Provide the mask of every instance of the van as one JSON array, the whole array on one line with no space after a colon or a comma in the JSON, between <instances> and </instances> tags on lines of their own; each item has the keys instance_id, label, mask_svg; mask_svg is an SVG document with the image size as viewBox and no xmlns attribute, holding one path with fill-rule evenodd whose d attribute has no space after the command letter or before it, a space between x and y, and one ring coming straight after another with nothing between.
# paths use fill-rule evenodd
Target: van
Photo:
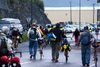
<instances>
[{"instance_id":1,"label":"van","mask_svg":"<svg viewBox=\"0 0 100 67\"><path fill-rule=\"evenodd\" d=\"M23 29L22 25L19 19L9 18L2 18L0 21L0 29L4 26L10 27L8 28L11 29L13 27L17 27L15 28L19 29L19 31L22 35Z\"/></svg>"},{"instance_id":2,"label":"van","mask_svg":"<svg viewBox=\"0 0 100 67\"><path fill-rule=\"evenodd\" d=\"M11 18L2 18L2 20L5 20L10 22L8 23L15 24L21 24L21 23L19 19Z\"/></svg>"}]
</instances>

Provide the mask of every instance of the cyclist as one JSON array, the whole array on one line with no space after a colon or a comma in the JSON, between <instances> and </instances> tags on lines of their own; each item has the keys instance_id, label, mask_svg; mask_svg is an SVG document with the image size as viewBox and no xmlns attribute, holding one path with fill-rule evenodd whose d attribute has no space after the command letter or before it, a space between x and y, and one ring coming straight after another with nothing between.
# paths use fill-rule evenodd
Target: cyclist
<instances>
[{"instance_id":1,"label":"cyclist","mask_svg":"<svg viewBox=\"0 0 100 67\"><path fill-rule=\"evenodd\" d=\"M11 34L12 34L11 37L12 35L12 39L15 50L16 49L18 45L16 45L17 41L17 36L21 35L20 34L17 28L15 27L14 27Z\"/></svg>"}]
</instances>

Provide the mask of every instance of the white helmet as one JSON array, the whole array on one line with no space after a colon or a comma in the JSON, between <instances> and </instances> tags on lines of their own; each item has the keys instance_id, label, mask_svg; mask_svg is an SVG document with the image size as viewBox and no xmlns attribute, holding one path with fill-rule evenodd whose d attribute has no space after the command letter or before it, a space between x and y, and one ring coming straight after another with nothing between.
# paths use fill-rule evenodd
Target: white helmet
<instances>
[{"instance_id":1,"label":"white helmet","mask_svg":"<svg viewBox=\"0 0 100 67\"><path fill-rule=\"evenodd\" d=\"M2 33L8 34L9 32L9 28L7 26L3 26L1 32L2 30Z\"/></svg>"}]
</instances>

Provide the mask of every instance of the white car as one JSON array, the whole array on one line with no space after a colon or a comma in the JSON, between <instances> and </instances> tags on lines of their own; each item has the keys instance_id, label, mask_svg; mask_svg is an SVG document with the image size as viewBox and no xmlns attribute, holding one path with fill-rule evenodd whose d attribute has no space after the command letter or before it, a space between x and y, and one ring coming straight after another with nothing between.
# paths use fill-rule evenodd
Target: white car
<instances>
[{"instance_id":1,"label":"white car","mask_svg":"<svg viewBox=\"0 0 100 67\"><path fill-rule=\"evenodd\" d=\"M63 28L65 33L71 33L73 31L71 29L66 27L65 25Z\"/></svg>"},{"instance_id":2,"label":"white car","mask_svg":"<svg viewBox=\"0 0 100 67\"><path fill-rule=\"evenodd\" d=\"M20 22L17 22L15 20L11 20L9 21L9 20L4 20L4 19L3 20L0 20L0 30L3 26L7 26L8 28L11 29L12 27L16 27L17 29L19 29L20 33L22 34L23 30L22 24ZM20 21L18 20L18 21ZM15 21L15 22L14 21Z\"/></svg>"},{"instance_id":3,"label":"white car","mask_svg":"<svg viewBox=\"0 0 100 67\"><path fill-rule=\"evenodd\" d=\"M72 31L73 33L76 29L76 27L74 25L66 25L66 28Z\"/></svg>"}]
</instances>

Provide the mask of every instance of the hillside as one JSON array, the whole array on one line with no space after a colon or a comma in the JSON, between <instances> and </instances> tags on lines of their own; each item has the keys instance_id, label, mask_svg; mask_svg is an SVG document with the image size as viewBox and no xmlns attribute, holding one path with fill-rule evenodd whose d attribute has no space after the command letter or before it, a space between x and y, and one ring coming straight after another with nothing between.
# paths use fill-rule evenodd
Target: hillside
<instances>
[{"instance_id":1,"label":"hillside","mask_svg":"<svg viewBox=\"0 0 100 67\"><path fill-rule=\"evenodd\" d=\"M4 17L5 19L7 17L12 18L16 18L20 19L22 24L25 26L29 23L29 24L31 24L31 20L30 22L27 21L27 18L31 18L32 16L32 21L37 23L38 24L45 24L52 23L50 21L44 13L44 11L37 5L33 3L32 4L32 13L31 10L31 2L21 2L18 0L17 1L17 3L13 4L9 4L11 3L7 4L6 0L0 0L0 17Z\"/></svg>"}]
</instances>

